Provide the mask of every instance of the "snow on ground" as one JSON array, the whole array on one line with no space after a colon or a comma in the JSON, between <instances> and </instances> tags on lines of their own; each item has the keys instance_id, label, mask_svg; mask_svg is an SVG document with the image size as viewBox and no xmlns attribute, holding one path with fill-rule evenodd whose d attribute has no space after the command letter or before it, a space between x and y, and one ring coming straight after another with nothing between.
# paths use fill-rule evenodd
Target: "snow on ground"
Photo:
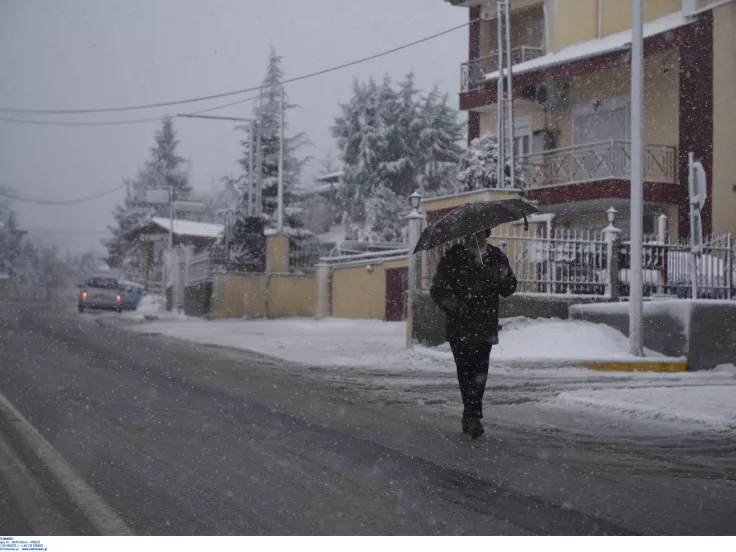
<instances>
[{"instance_id":1,"label":"snow on ground","mask_svg":"<svg viewBox=\"0 0 736 552\"><path fill-rule=\"evenodd\" d=\"M601 358L628 358L628 340L618 331L607 326L583 321L515 318L503 321L499 345L494 347L491 357L491 384L507 395L509 405L517 394L532 405L584 420L585 414L623 419L664 423L692 429L736 429L736 367L730 365L706 372L663 374L659 373L599 372L579 367L582 360ZM390 374L403 391L412 380L417 391L423 385L433 386L438 396L430 398L454 404L457 393L452 376L455 370L448 344L433 348L405 348L406 325L402 323L362 320L327 319L231 320L207 321L190 318L141 324L132 328L142 333L161 334L198 343L247 350L279 358L291 362L339 370L346 377L379 380L383 389L389 382L386 377Z\"/></svg>"},{"instance_id":2,"label":"snow on ground","mask_svg":"<svg viewBox=\"0 0 736 552\"><path fill-rule=\"evenodd\" d=\"M723 430L736 429L736 381L730 385L700 385L661 387L627 388L571 391L560 393L551 403L575 409L606 411L616 415L621 415L667 422L672 422Z\"/></svg>"},{"instance_id":3,"label":"snow on ground","mask_svg":"<svg viewBox=\"0 0 736 552\"><path fill-rule=\"evenodd\" d=\"M141 321L144 320L186 320L190 318L179 312L171 312L166 310L164 297L152 295L145 295L140 301L135 311L125 311L121 316L126 319Z\"/></svg>"}]
</instances>

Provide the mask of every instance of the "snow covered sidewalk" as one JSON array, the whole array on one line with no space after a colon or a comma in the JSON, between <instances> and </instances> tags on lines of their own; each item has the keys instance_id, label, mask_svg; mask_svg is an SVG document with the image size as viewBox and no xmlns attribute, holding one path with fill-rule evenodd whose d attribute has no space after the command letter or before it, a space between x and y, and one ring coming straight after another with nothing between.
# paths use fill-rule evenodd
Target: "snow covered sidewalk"
<instances>
[{"instance_id":1,"label":"snow covered sidewalk","mask_svg":"<svg viewBox=\"0 0 736 552\"><path fill-rule=\"evenodd\" d=\"M538 408L567 414L570 419L584 419L586 415L670 424L688 430L736 430L736 368L727 367L705 372L665 374L657 373L601 372L581 368L583 361L593 358L628 358L628 340L618 331L607 326L583 321L516 318L503 321L499 345L494 347L491 357L491 381L496 390L491 395L497 400L506 400L510 408ZM441 400L449 404L457 402L452 354L447 344L434 348L405 346L406 324L391 322L335 319L227 320L209 321L186 318L139 324L129 328L146 334L161 334L197 343L247 350L304 365L318 366L350 378L375 382L385 389L394 379L405 395L407 387L423 394L422 385L430 386L437 396L423 395L423 400Z\"/></svg>"}]
</instances>

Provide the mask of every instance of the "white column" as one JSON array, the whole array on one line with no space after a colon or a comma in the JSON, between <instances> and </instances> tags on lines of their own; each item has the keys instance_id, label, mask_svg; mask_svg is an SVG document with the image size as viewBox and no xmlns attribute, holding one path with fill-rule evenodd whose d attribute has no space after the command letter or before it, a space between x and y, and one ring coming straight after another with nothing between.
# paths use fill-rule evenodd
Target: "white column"
<instances>
[{"instance_id":1,"label":"white column","mask_svg":"<svg viewBox=\"0 0 736 552\"><path fill-rule=\"evenodd\" d=\"M643 88L644 83L643 64L644 57L643 22L643 0L632 0L631 92L631 203L630 207L631 221L631 258L629 308L629 337L631 354L643 357L643 331L642 327L643 309L643 283L642 262L643 220Z\"/></svg>"},{"instance_id":2,"label":"white column","mask_svg":"<svg viewBox=\"0 0 736 552\"><path fill-rule=\"evenodd\" d=\"M603 231L605 236L606 244L607 263L606 296L613 300L618 299L619 295L619 274L618 251L618 246L621 234L621 230L615 226L617 210L612 206L607 212L609 224Z\"/></svg>"},{"instance_id":3,"label":"white column","mask_svg":"<svg viewBox=\"0 0 736 552\"><path fill-rule=\"evenodd\" d=\"M408 264L408 289L410 296L419 290L421 286L421 253L414 253L414 249L420 237L423 216L420 212L421 196L418 192L414 192L411 197L412 205L412 210L407 217L408 221L408 242L409 247Z\"/></svg>"},{"instance_id":4,"label":"white column","mask_svg":"<svg viewBox=\"0 0 736 552\"><path fill-rule=\"evenodd\" d=\"M665 294L667 290L666 289L668 265L668 229L669 221L667 215L661 214L658 218L658 241L663 247L663 266L658 275L658 288L657 293L661 295Z\"/></svg>"}]
</instances>

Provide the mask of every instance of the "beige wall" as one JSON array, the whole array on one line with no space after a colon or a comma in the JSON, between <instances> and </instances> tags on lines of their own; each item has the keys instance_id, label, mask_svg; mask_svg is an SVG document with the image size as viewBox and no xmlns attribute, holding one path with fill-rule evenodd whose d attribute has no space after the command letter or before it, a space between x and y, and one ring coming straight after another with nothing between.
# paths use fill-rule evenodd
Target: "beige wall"
<instances>
[{"instance_id":1,"label":"beige wall","mask_svg":"<svg viewBox=\"0 0 736 552\"><path fill-rule=\"evenodd\" d=\"M602 0L603 11L603 36L617 33L631 28L632 22L632 7L630 1L614 0ZM644 0L644 18L646 22L651 21L682 10L682 0Z\"/></svg>"},{"instance_id":2,"label":"beige wall","mask_svg":"<svg viewBox=\"0 0 736 552\"><path fill-rule=\"evenodd\" d=\"M485 190L480 190L470 193L466 193L432 199L432 198L425 200L422 204L422 211L426 213L441 210L453 208L469 203L484 201L491 201L509 199L516 199L520 197L519 192L512 192L501 189L487 189ZM427 221L425 217L423 224L426 228Z\"/></svg>"},{"instance_id":3,"label":"beige wall","mask_svg":"<svg viewBox=\"0 0 736 552\"><path fill-rule=\"evenodd\" d=\"M386 299L386 270L392 268L406 268L408 264L406 258L379 263L373 263L367 260L365 264L343 268L337 267L333 269L331 279L332 316L338 318L385 319L386 313L385 307ZM374 270L370 273L366 268L367 264L372 264Z\"/></svg>"},{"instance_id":4,"label":"beige wall","mask_svg":"<svg viewBox=\"0 0 736 552\"><path fill-rule=\"evenodd\" d=\"M557 9L551 22L552 51L557 51L571 45L592 40L598 38L598 0L556 0ZM620 32L631 28L631 2L627 0L602 0L602 22L601 37ZM682 6L682 0L644 0L644 17L646 22L651 21L681 10Z\"/></svg>"},{"instance_id":5,"label":"beige wall","mask_svg":"<svg viewBox=\"0 0 736 552\"><path fill-rule=\"evenodd\" d=\"M213 319L222 318L263 318L265 314L265 276L261 274L252 275L236 274L214 274L213 279L212 306L212 315Z\"/></svg>"},{"instance_id":6,"label":"beige wall","mask_svg":"<svg viewBox=\"0 0 736 552\"><path fill-rule=\"evenodd\" d=\"M285 235L272 235L266 237L267 241L267 271L274 273L289 273L289 237Z\"/></svg>"},{"instance_id":7,"label":"beige wall","mask_svg":"<svg viewBox=\"0 0 736 552\"><path fill-rule=\"evenodd\" d=\"M645 142L657 144L676 145L679 141L679 53L674 49L659 55L648 57L645 62L645 86L644 113L645 119L644 136ZM630 67L617 67L571 79L569 98L569 108L558 112L556 119L552 124L552 130L557 131L557 147L564 147L572 145L572 110L573 106L604 98L630 95Z\"/></svg>"},{"instance_id":8,"label":"beige wall","mask_svg":"<svg viewBox=\"0 0 736 552\"><path fill-rule=\"evenodd\" d=\"M556 9L551 26L552 51L556 51L576 43L588 41L597 38L597 0L556 0Z\"/></svg>"},{"instance_id":9,"label":"beige wall","mask_svg":"<svg viewBox=\"0 0 736 552\"><path fill-rule=\"evenodd\" d=\"M729 232L736 233L736 174L736 3L731 3L714 9L714 52L713 56L714 92L713 118L714 122L713 195L713 229L715 233Z\"/></svg>"},{"instance_id":10,"label":"beige wall","mask_svg":"<svg viewBox=\"0 0 736 552\"><path fill-rule=\"evenodd\" d=\"M269 318L314 316L316 297L316 285L314 276L292 275L275 275L270 277L268 304Z\"/></svg>"},{"instance_id":11,"label":"beige wall","mask_svg":"<svg viewBox=\"0 0 736 552\"><path fill-rule=\"evenodd\" d=\"M512 49L523 46L532 46L532 31L534 23L540 20L544 21L544 12L541 3L539 5L528 7L518 11L512 11L511 18L511 39ZM498 51L497 26L497 20L495 19L496 9L494 2L491 7L483 8L493 13L494 19L481 22L481 28L480 57L484 57Z\"/></svg>"}]
</instances>

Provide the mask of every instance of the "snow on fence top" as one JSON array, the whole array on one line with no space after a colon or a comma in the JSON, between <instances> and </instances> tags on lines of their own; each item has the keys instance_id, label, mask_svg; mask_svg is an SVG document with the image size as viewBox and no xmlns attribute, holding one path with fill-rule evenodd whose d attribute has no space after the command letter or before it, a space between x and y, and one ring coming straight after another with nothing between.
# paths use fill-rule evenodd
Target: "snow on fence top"
<instances>
[{"instance_id":1,"label":"snow on fence top","mask_svg":"<svg viewBox=\"0 0 736 552\"><path fill-rule=\"evenodd\" d=\"M600 39L596 39L571 45L556 52L514 65L513 70L515 75L531 72L553 66L565 64L626 49L631 46L633 30L629 29ZM683 12L676 12L644 24L644 37L647 38L682 27L692 22ZM499 70L485 75L486 80L493 80L498 78Z\"/></svg>"},{"instance_id":2,"label":"snow on fence top","mask_svg":"<svg viewBox=\"0 0 736 552\"><path fill-rule=\"evenodd\" d=\"M367 262L374 263L408 258L409 250L408 248L394 250L365 253L335 257L324 257L320 259L320 264L326 264L331 266L340 265L359 265Z\"/></svg>"}]
</instances>

